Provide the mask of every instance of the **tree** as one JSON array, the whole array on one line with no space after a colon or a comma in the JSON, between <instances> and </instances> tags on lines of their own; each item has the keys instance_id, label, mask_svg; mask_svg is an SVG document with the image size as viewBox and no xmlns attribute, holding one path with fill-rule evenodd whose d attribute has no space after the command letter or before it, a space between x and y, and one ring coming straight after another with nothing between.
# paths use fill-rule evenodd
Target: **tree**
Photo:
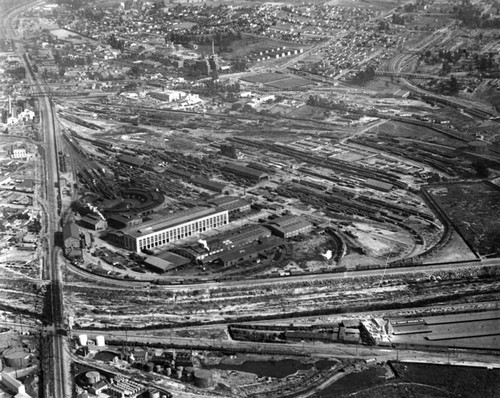
<instances>
[{"instance_id":1,"label":"tree","mask_svg":"<svg viewBox=\"0 0 500 398\"><path fill-rule=\"evenodd\" d=\"M473 165L473 167L476 172L477 177L480 178L485 179L483 178L488 178L490 174L490 171L487 165L484 161L478 160Z\"/></svg>"},{"instance_id":2,"label":"tree","mask_svg":"<svg viewBox=\"0 0 500 398\"><path fill-rule=\"evenodd\" d=\"M442 65L442 72L445 74L449 74L451 72L452 68L448 61L444 61Z\"/></svg>"},{"instance_id":3,"label":"tree","mask_svg":"<svg viewBox=\"0 0 500 398\"><path fill-rule=\"evenodd\" d=\"M449 83L450 93L453 95L458 93L459 89L459 85L457 80L455 76L451 76Z\"/></svg>"}]
</instances>

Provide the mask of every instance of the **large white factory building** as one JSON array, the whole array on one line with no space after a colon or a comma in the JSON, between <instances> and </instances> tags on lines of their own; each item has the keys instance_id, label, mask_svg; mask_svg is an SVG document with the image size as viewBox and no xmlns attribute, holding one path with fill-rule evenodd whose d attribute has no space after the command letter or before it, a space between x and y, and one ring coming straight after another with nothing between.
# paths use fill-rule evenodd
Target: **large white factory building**
<instances>
[{"instance_id":1,"label":"large white factory building","mask_svg":"<svg viewBox=\"0 0 500 398\"><path fill-rule=\"evenodd\" d=\"M127 228L123 230L124 246L127 249L138 253L145 249L149 249L169 243L228 224L229 220L228 210L224 210L220 208L194 208L176 213L158 220L152 220L145 223Z\"/></svg>"}]
</instances>

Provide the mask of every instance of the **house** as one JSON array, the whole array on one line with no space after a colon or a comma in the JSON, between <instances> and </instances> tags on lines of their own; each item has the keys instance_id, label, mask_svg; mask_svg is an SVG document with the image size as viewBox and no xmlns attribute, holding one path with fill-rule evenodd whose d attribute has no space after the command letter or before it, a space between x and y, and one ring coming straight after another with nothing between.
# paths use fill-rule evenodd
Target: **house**
<instances>
[{"instance_id":1,"label":"house","mask_svg":"<svg viewBox=\"0 0 500 398\"><path fill-rule=\"evenodd\" d=\"M81 256L80 237L80 231L77 224L73 220L64 225L63 229L63 233L64 251L66 256L71 257L77 257Z\"/></svg>"},{"instance_id":2,"label":"house","mask_svg":"<svg viewBox=\"0 0 500 398\"><path fill-rule=\"evenodd\" d=\"M108 385L104 380L100 380L100 381L96 383L89 388L89 392L95 395L98 395L102 393L108 386Z\"/></svg>"}]
</instances>

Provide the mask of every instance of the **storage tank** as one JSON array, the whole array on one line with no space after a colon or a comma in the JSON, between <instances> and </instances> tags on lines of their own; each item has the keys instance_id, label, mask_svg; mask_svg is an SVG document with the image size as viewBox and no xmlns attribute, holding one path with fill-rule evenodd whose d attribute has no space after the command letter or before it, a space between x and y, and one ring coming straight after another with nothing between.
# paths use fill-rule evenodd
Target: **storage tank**
<instances>
[{"instance_id":1,"label":"storage tank","mask_svg":"<svg viewBox=\"0 0 500 398\"><path fill-rule=\"evenodd\" d=\"M178 369L176 373L176 375L177 379L181 380L182 378L182 370L180 370Z\"/></svg>"},{"instance_id":2,"label":"storage tank","mask_svg":"<svg viewBox=\"0 0 500 398\"><path fill-rule=\"evenodd\" d=\"M88 336L85 334L81 334L83 335L79 335L79 344L82 346L86 346L88 341Z\"/></svg>"},{"instance_id":3,"label":"storage tank","mask_svg":"<svg viewBox=\"0 0 500 398\"><path fill-rule=\"evenodd\" d=\"M210 370L202 369L196 369L194 373L194 377L195 385L200 388L208 388L212 386L213 384L212 373Z\"/></svg>"},{"instance_id":4,"label":"storage tank","mask_svg":"<svg viewBox=\"0 0 500 398\"><path fill-rule=\"evenodd\" d=\"M30 360L30 354L21 347L13 347L4 351L3 356L6 366L17 369L24 368L29 366Z\"/></svg>"},{"instance_id":5,"label":"storage tank","mask_svg":"<svg viewBox=\"0 0 500 398\"><path fill-rule=\"evenodd\" d=\"M171 376L172 372L172 369L169 367L165 369L165 373L167 376Z\"/></svg>"},{"instance_id":6,"label":"storage tank","mask_svg":"<svg viewBox=\"0 0 500 398\"><path fill-rule=\"evenodd\" d=\"M152 398L160 398L160 392L158 390L153 388L149 390L149 397Z\"/></svg>"},{"instance_id":7,"label":"storage tank","mask_svg":"<svg viewBox=\"0 0 500 398\"><path fill-rule=\"evenodd\" d=\"M88 384L93 385L99 382L101 378L100 375L101 374L97 371L90 371L85 374L85 376L88 383Z\"/></svg>"},{"instance_id":8,"label":"storage tank","mask_svg":"<svg viewBox=\"0 0 500 398\"><path fill-rule=\"evenodd\" d=\"M105 345L105 339L103 335L100 335L96 336L96 345L99 347L104 347Z\"/></svg>"}]
</instances>

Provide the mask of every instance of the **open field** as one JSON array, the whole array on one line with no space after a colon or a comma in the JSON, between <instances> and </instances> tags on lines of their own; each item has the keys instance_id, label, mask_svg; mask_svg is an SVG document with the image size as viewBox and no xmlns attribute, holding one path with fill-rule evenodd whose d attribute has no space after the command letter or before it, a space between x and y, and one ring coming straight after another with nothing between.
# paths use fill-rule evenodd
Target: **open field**
<instances>
[{"instance_id":1,"label":"open field","mask_svg":"<svg viewBox=\"0 0 500 398\"><path fill-rule=\"evenodd\" d=\"M500 189L495 185L483 182L462 182L443 185L437 185L427 188L436 202L448 216L453 224L460 232L469 245L477 252L482 255L498 255L500 251Z\"/></svg>"},{"instance_id":2,"label":"open field","mask_svg":"<svg viewBox=\"0 0 500 398\"><path fill-rule=\"evenodd\" d=\"M267 82L266 85L280 89L291 89L303 87L311 85L316 83L309 80L297 77L288 77L284 79L280 79L276 81Z\"/></svg>"},{"instance_id":3,"label":"open field","mask_svg":"<svg viewBox=\"0 0 500 398\"><path fill-rule=\"evenodd\" d=\"M275 73L263 73L255 75L247 76L246 76L240 79L242 80L254 83L259 83L264 84L277 81L288 78L288 75Z\"/></svg>"}]
</instances>

